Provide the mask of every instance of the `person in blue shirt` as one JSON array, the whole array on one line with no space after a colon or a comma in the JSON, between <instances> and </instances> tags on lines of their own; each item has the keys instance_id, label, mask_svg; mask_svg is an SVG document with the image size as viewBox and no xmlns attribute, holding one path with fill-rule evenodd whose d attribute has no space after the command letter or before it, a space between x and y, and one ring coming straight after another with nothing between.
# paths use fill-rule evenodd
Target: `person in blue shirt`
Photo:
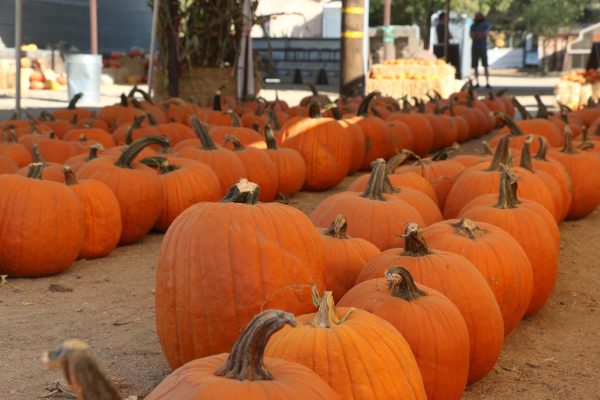
<instances>
[{"instance_id":1,"label":"person in blue shirt","mask_svg":"<svg viewBox=\"0 0 600 400\"><path fill-rule=\"evenodd\" d=\"M485 19L481 12L477 12L474 19L474 22L470 29L470 36L472 40L472 50L471 54L472 60L472 68L474 68L476 87L479 87L479 75L478 73L479 59L484 69L486 80L486 88L491 88L489 81L489 76L487 54L487 38L491 29L491 25Z\"/></svg>"}]
</instances>

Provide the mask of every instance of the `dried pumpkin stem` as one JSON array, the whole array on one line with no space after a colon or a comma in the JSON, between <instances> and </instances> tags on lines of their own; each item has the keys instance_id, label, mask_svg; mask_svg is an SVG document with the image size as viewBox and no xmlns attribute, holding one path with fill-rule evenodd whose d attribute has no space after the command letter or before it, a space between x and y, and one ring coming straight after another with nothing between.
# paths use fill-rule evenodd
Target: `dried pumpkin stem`
<instances>
[{"instance_id":1,"label":"dried pumpkin stem","mask_svg":"<svg viewBox=\"0 0 600 400\"><path fill-rule=\"evenodd\" d=\"M265 139L267 145L267 149L276 150L277 150L277 146L276 141L273 130L269 124L266 124L264 129Z\"/></svg>"},{"instance_id":2,"label":"dried pumpkin stem","mask_svg":"<svg viewBox=\"0 0 600 400\"><path fill-rule=\"evenodd\" d=\"M368 112L370 107L370 105L373 99L381 93L378 92L371 92L363 99L358 108L357 111L356 115L364 117L368 116Z\"/></svg>"},{"instance_id":3,"label":"dried pumpkin stem","mask_svg":"<svg viewBox=\"0 0 600 400\"><path fill-rule=\"evenodd\" d=\"M415 154L410 151L405 149L388 160L386 164L387 174L393 174L397 168L409 159Z\"/></svg>"},{"instance_id":4,"label":"dried pumpkin stem","mask_svg":"<svg viewBox=\"0 0 600 400\"><path fill-rule=\"evenodd\" d=\"M212 107L213 111L222 111L221 102L221 95L222 91L224 88L222 87L218 89L217 90L213 97L213 102Z\"/></svg>"},{"instance_id":5,"label":"dried pumpkin stem","mask_svg":"<svg viewBox=\"0 0 600 400\"><path fill-rule=\"evenodd\" d=\"M483 235L487 232L487 231L478 226L475 222L467 218L466 217L453 226L456 228L456 233L461 236L467 237L474 240Z\"/></svg>"},{"instance_id":6,"label":"dried pumpkin stem","mask_svg":"<svg viewBox=\"0 0 600 400\"><path fill-rule=\"evenodd\" d=\"M386 271L385 274L390 295L403 299L407 301L412 301L428 294L417 287L412 276L408 270L402 267L394 266Z\"/></svg>"},{"instance_id":7,"label":"dried pumpkin stem","mask_svg":"<svg viewBox=\"0 0 600 400\"><path fill-rule=\"evenodd\" d=\"M510 161L510 153L509 146L510 136L505 136L500 139L497 147L492 160L489 167L485 171L491 172L492 171L500 171L503 165L508 165Z\"/></svg>"},{"instance_id":8,"label":"dried pumpkin stem","mask_svg":"<svg viewBox=\"0 0 600 400\"><path fill-rule=\"evenodd\" d=\"M115 163L115 165L124 168L132 168L131 164L140 152L145 148L151 145L155 144L159 145L163 147L168 147L170 143L169 139L165 137L155 135L151 135L140 138L129 145L127 147Z\"/></svg>"},{"instance_id":9,"label":"dried pumpkin stem","mask_svg":"<svg viewBox=\"0 0 600 400\"><path fill-rule=\"evenodd\" d=\"M510 170L505 169L501 174L499 185L498 203L493 207L503 209L512 209L517 207L518 201L516 196L517 192L517 187L516 178L510 174Z\"/></svg>"},{"instance_id":10,"label":"dried pumpkin stem","mask_svg":"<svg viewBox=\"0 0 600 400\"><path fill-rule=\"evenodd\" d=\"M76 109L77 102L82 98L84 94L82 93L78 93L73 96L73 97L69 102L67 108L68 109Z\"/></svg>"},{"instance_id":11,"label":"dried pumpkin stem","mask_svg":"<svg viewBox=\"0 0 600 400\"><path fill-rule=\"evenodd\" d=\"M27 175L28 178L42 180L42 173L45 166L43 163L35 162L30 164L29 163Z\"/></svg>"},{"instance_id":12,"label":"dried pumpkin stem","mask_svg":"<svg viewBox=\"0 0 600 400\"><path fill-rule=\"evenodd\" d=\"M338 325L347 320L353 311L353 308L349 309L340 319L337 315L335 304L331 291L325 291L318 301L318 306L319 308L313 319L309 321L309 325L316 328L331 328L332 325Z\"/></svg>"},{"instance_id":13,"label":"dried pumpkin stem","mask_svg":"<svg viewBox=\"0 0 600 400\"><path fill-rule=\"evenodd\" d=\"M342 214L338 214L335 219L331 224L329 228L322 232L324 233L322 234L339 239L349 239L349 236L347 234L347 220Z\"/></svg>"},{"instance_id":14,"label":"dried pumpkin stem","mask_svg":"<svg viewBox=\"0 0 600 400\"><path fill-rule=\"evenodd\" d=\"M72 167L66 166L63 167L63 172L65 179L65 184L69 186L78 184L80 182L78 182L74 173L71 168Z\"/></svg>"},{"instance_id":15,"label":"dried pumpkin stem","mask_svg":"<svg viewBox=\"0 0 600 400\"><path fill-rule=\"evenodd\" d=\"M422 234L422 229L415 223L409 223L403 236L405 240L405 245L402 254L408 256L417 257L426 255L431 254L431 250Z\"/></svg>"},{"instance_id":16,"label":"dried pumpkin stem","mask_svg":"<svg viewBox=\"0 0 600 400\"><path fill-rule=\"evenodd\" d=\"M563 153L571 154L575 154L578 152L574 149L573 144L573 133L571 129L568 125L565 126L564 141L564 145L561 151Z\"/></svg>"},{"instance_id":17,"label":"dried pumpkin stem","mask_svg":"<svg viewBox=\"0 0 600 400\"><path fill-rule=\"evenodd\" d=\"M232 186L228 192L219 202L226 203L231 202L252 205L258 203L258 199L260 194L260 187L256 184L247 180L248 179L241 178L239 182Z\"/></svg>"},{"instance_id":18,"label":"dried pumpkin stem","mask_svg":"<svg viewBox=\"0 0 600 400\"><path fill-rule=\"evenodd\" d=\"M235 343L225 363L215 371L215 375L237 380L240 381L272 380L273 376L269 371L264 364L264 351L267 343L272 334L279 330L285 325L296 326L296 322L293 314L279 310L269 309L257 315L251 320Z\"/></svg>"},{"instance_id":19,"label":"dried pumpkin stem","mask_svg":"<svg viewBox=\"0 0 600 400\"><path fill-rule=\"evenodd\" d=\"M133 130L141 128L143 120L146 118L146 115L135 116L133 122L129 125L125 135L125 143L130 145L133 141Z\"/></svg>"},{"instance_id":20,"label":"dried pumpkin stem","mask_svg":"<svg viewBox=\"0 0 600 400\"><path fill-rule=\"evenodd\" d=\"M447 160L451 154L458 150L461 146L457 143L455 143L449 147L440 150L431 157L431 161L440 161Z\"/></svg>"},{"instance_id":21,"label":"dried pumpkin stem","mask_svg":"<svg viewBox=\"0 0 600 400\"><path fill-rule=\"evenodd\" d=\"M528 119L532 119L531 115L526 109L516 98L517 97L512 97L511 101L515 107L521 115L521 118L524 120Z\"/></svg>"},{"instance_id":22,"label":"dried pumpkin stem","mask_svg":"<svg viewBox=\"0 0 600 400\"><path fill-rule=\"evenodd\" d=\"M195 115L192 119L192 124L196 135L200 141L201 145L204 150L216 150L217 148L213 141L208 132L203 125Z\"/></svg>"},{"instance_id":23,"label":"dried pumpkin stem","mask_svg":"<svg viewBox=\"0 0 600 400\"><path fill-rule=\"evenodd\" d=\"M368 183L366 188L364 192L361 196L372 200L386 201L384 194L384 190L385 180L387 176L386 165L384 159L378 159L371 162L372 171L369 177Z\"/></svg>"},{"instance_id":24,"label":"dried pumpkin stem","mask_svg":"<svg viewBox=\"0 0 600 400\"><path fill-rule=\"evenodd\" d=\"M538 151L536 154L534 158L538 160L548 161L547 158L548 142L546 138L542 136L538 136L539 146Z\"/></svg>"},{"instance_id":25,"label":"dried pumpkin stem","mask_svg":"<svg viewBox=\"0 0 600 400\"><path fill-rule=\"evenodd\" d=\"M158 170L159 174L164 174L178 170L180 167L176 165L171 164L166 157L155 157L148 157L139 161L143 164L150 166L150 167Z\"/></svg>"},{"instance_id":26,"label":"dried pumpkin stem","mask_svg":"<svg viewBox=\"0 0 600 400\"><path fill-rule=\"evenodd\" d=\"M223 113L229 115L231 119L231 126L234 127L241 127L242 124L241 123L240 119L236 113L231 109L230 109Z\"/></svg>"},{"instance_id":27,"label":"dried pumpkin stem","mask_svg":"<svg viewBox=\"0 0 600 400\"><path fill-rule=\"evenodd\" d=\"M39 144L37 143L36 142L33 146L32 150L33 158L34 163L39 163L43 165L44 167L48 165L47 164L45 160L39 151Z\"/></svg>"},{"instance_id":28,"label":"dried pumpkin stem","mask_svg":"<svg viewBox=\"0 0 600 400\"><path fill-rule=\"evenodd\" d=\"M232 143L233 147L233 151L241 151L245 149L245 148L241 143L235 136L231 135L226 135L224 141L224 145L227 145L228 143Z\"/></svg>"},{"instance_id":29,"label":"dried pumpkin stem","mask_svg":"<svg viewBox=\"0 0 600 400\"><path fill-rule=\"evenodd\" d=\"M317 101L312 101L309 105L308 110L309 117L315 119L321 118L321 106L319 102Z\"/></svg>"},{"instance_id":30,"label":"dried pumpkin stem","mask_svg":"<svg viewBox=\"0 0 600 400\"><path fill-rule=\"evenodd\" d=\"M550 115L546 106L543 102L539 94L535 94L534 97L536 101L537 105L538 108L536 117L539 118L547 119Z\"/></svg>"},{"instance_id":31,"label":"dried pumpkin stem","mask_svg":"<svg viewBox=\"0 0 600 400\"><path fill-rule=\"evenodd\" d=\"M520 167L528 170L534 173L534 169L533 167L531 154L530 147L533 140L533 136L528 135L524 142L520 160Z\"/></svg>"}]
</instances>

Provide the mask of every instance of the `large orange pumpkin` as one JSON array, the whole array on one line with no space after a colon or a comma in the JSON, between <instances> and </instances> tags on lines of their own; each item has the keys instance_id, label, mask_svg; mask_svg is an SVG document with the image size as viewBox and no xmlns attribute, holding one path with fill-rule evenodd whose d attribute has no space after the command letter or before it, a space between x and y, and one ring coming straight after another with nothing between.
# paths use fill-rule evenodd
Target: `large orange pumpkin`
<instances>
[{"instance_id":1,"label":"large orange pumpkin","mask_svg":"<svg viewBox=\"0 0 600 400\"><path fill-rule=\"evenodd\" d=\"M403 249L395 248L383 252L368 263L357 279L357 283L380 277L388 268L399 265L408 269L417 281L440 292L449 298L459 309L468 327L470 343L469 383L475 382L490 372L499 356L502 348L504 337L503 319L494 295L482 275L472 263L463 256L450 252L439 250L432 250L427 244L418 225L410 223L407 228L405 236L406 244Z\"/></svg>"},{"instance_id":2,"label":"large orange pumpkin","mask_svg":"<svg viewBox=\"0 0 600 400\"><path fill-rule=\"evenodd\" d=\"M322 297L315 296L313 302L320 308L316 313L297 316L298 324L296 328L284 328L273 335L266 347L265 354L304 365L312 369L327 382L342 399L353 400L382 399L426 399L422 378L413 354L405 339L393 326L383 319L364 310L343 308L336 309L331 292L327 290Z\"/></svg>"},{"instance_id":3,"label":"large orange pumpkin","mask_svg":"<svg viewBox=\"0 0 600 400\"><path fill-rule=\"evenodd\" d=\"M158 262L156 285L156 317L157 331L163 351L171 367L176 368L193 359L223 352L232 346L240 329L262 308L277 307L297 314L310 311L310 285L315 282L320 288L324 287L323 252L321 241L313 225L303 213L292 207L277 203L257 203L259 187L242 179L221 201L216 203L202 202L188 208L174 221L163 239Z\"/></svg>"},{"instance_id":4,"label":"large orange pumpkin","mask_svg":"<svg viewBox=\"0 0 600 400\"><path fill-rule=\"evenodd\" d=\"M345 307L356 307L372 313L391 323L404 337L413 351L422 376L428 400L460 400L466 386L469 368L469 334L465 321L457 307L445 296L429 287L415 284L409 271L401 267L392 267L385 274L387 283L378 278L362 282L349 290L340 301L339 305Z\"/></svg>"},{"instance_id":5,"label":"large orange pumpkin","mask_svg":"<svg viewBox=\"0 0 600 400\"><path fill-rule=\"evenodd\" d=\"M28 177L10 174L0 176L0 244L0 273L15 277L38 277L52 275L66 270L77 258L83 242L84 232L81 204L76 195L63 184L42 180L42 165L38 163L30 166Z\"/></svg>"},{"instance_id":6,"label":"large orange pumpkin","mask_svg":"<svg viewBox=\"0 0 600 400\"><path fill-rule=\"evenodd\" d=\"M495 296L504 320L504 327L505 335L515 328L523 317L530 303L533 289L533 274L530 262L527 255L519 244L510 234L496 226L485 222L476 222L468 219L458 220L454 219L440 222L426 227L423 231L423 235L432 248L457 253L471 261L483 275Z\"/></svg>"},{"instance_id":7,"label":"large orange pumpkin","mask_svg":"<svg viewBox=\"0 0 600 400\"><path fill-rule=\"evenodd\" d=\"M306 175L306 165L304 159L300 153L294 149L290 148L278 148L271 126L268 123L265 127L265 135L267 147L266 153L274 163L278 172L278 192L286 196L291 196L298 192L304 184Z\"/></svg>"}]
</instances>

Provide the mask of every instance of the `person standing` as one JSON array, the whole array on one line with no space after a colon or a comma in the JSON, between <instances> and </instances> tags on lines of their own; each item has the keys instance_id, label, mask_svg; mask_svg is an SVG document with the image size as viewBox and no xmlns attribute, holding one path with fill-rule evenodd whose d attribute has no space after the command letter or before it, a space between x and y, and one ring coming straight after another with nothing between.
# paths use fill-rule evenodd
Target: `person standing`
<instances>
[{"instance_id":1,"label":"person standing","mask_svg":"<svg viewBox=\"0 0 600 400\"><path fill-rule=\"evenodd\" d=\"M445 37L447 21L446 13L445 12L441 12L438 17L438 20L436 26L437 44L442 45L444 45L445 41ZM452 36L449 31L449 39L452 39Z\"/></svg>"},{"instance_id":2,"label":"person standing","mask_svg":"<svg viewBox=\"0 0 600 400\"><path fill-rule=\"evenodd\" d=\"M485 19L481 12L477 12L474 19L474 22L470 29L470 36L472 40L472 50L471 54L472 60L472 66L475 75L476 87L479 87L479 75L478 73L479 59L484 69L486 80L486 88L491 88L489 81L489 75L487 53L487 40L491 27L491 25Z\"/></svg>"}]
</instances>

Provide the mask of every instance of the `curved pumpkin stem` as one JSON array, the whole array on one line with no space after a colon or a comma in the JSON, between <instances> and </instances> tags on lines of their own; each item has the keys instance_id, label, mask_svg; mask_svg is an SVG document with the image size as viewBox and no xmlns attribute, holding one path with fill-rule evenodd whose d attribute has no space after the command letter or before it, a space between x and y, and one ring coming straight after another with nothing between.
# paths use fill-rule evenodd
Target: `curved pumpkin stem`
<instances>
[{"instance_id":1,"label":"curved pumpkin stem","mask_svg":"<svg viewBox=\"0 0 600 400\"><path fill-rule=\"evenodd\" d=\"M524 142L520 160L520 167L528 170L534 172L530 147L533 140L533 135L528 135Z\"/></svg>"},{"instance_id":2,"label":"curved pumpkin stem","mask_svg":"<svg viewBox=\"0 0 600 400\"><path fill-rule=\"evenodd\" d=\"M226 135L224 141L224 145L226 145L231 142L234 147L233 146L233 151L241 151L245 149L245 148L241 143L235 136L231 135Z\"/></svg>"},{"instance_id":3,"label":"curved pumpkin stem","mask_svg":"<svg viewBox=\"0 0 600 400\"><path fill-rule=\"evenodd\" d=\"M405 149L399 153L394 156L387 161L386 165L387 173L389 174L393 174L397 168L412 157L415 157L420 160L421 158L412 151Z\"/></svg>"},{"instance_id":4,"label":"curved pumpkin stem","mask_svg":"<svg viewBox=\"0 0 600 400\"><path fill-rule=\"evenodd\" d=\"M405 255L415 257L423 256L431 254L431 250L422 234L422 229L415 223L409 223L403 236L405 240L405 245L403 250L402 255Z\"/></svg>"},{"instance_id":5,"label":"curved pumpkin stem","mask_svg":"<svg viewBox=\"0 0 600 400\"><path fill-rule=\"evenodd\" d=\"M357 110L356 115L358 116L367 117L369 111L370 105L372 101L376 96L380 95L380 92L375 91L368 94L361 102Z\"/></svg>"},{"instance_id":6,"label":"curved pumpkin stem","mask_svg":"<svg viewBox=\"0 0 600 400\"><path fill-rule=\"evenodd\" d=\"M273 130L269 124L266 124L264 129L265 139L267 145L267 149L276 150L277 150L277 146L276 141Z\"/></svg>"},{"instance_id":7,"label":"curved pumpkin stem","mask_svg":"<svg viewBox=\"0 0 600 400\"><path fill-rule=\"evenodd\" d=\"M386 165L384 160L380 158L381 159L374 160L371 164L372 171L369 177L368 183L366 188L364 192L361 196L372 200L385 201L384 192L385 181L387 176Z\"/></svg>"},{"instance_id":8,"label":"curved pumpkin stem","mask_svg":"<svg viewBox=\"0 0 600 400\"><path fill-rule=\"evenodd\" d=\"M168 147L170 143L169 139L165 137L155 135L151 135L140 138L129 145L127 147L115 163L116 166L123 168L132 168L131 164L137 156L144 148L149 146L155 144L159 145L163 147Z\"/></svg>"},{"instance_id":9,"label":"curved pumpkin stem","mask_svg":"<svg viewBox=\"0 0 600 400\"><path fill-rule=\"evenodd\" d=\"M29 163L27 175L28 178L42 180L42 176L43 170L45 167L44 163L35 162L30 164Z\"/></svg>"},{"instance_id":10,"label":"curved pumpkin stem","mask_svg":"<svg viewBox=\"0 0 600 400\"><path fill-rule=\"evenodd\" d=\"M427 295L427 293L417 287L412 276L408 270L402 267L394 266L387 270L385 274L390 295L403 299L407 301L412 301Z\"/></svg>"},{"instance_id":11,"label":"curved pumpkin stem","mask_svg":"<svg viewBox=\"0 0 600 400\"><path fill-rule=\"evenodd\" d=\"M220 201L222 203L236 203L252 205L257 204L259 198L260 192L260 188L256 183L251 182L244 178L241 178L239 182L231 186L230 190L228 192Z\"/></svg>"},{"instance_id":12,"label":"curved pumpkin stem","mask_svg":"<svg viewBox=\"0 0 600 400\"><path fill-rule=\"evenodd\" d=\"M311 90L312 96L319 96L318 89L313 84L309 83L305 83L309 88Z\"/></svg>"},{"instance_id":13,"label":"curved pumpkin stem","mask_svg":"<svg viewBox=\"0 0 600 400\"><path fill-rule=\"evenodd\" d=\"M159 174L164 174L172 172L177 170L181 167L171 164L166 157L161 157L155 156L157 157L148 157L140 160L141 163L146 165L154 169L158 170Z\"/></svg>"},{"instance_id":14,"label":"curved pumpkin stem","mask_svg":"<svg viewBox=\"0 0 600 400\"><path fill-rule=\"evenodd\" d=\"M530 114L522 104L513 96L511 100L511 101L520 114L522 119L532 119L532 117Z\"/></svg>"},{"instance_id":15,"label":"curved pumpkin stem","mask_svg":"<svg viewBox=\"0 0 600 400\"><path fill-rule=\"evenodd\" d=\"M342 214L338 214L335 219L331 224L329 228L323 231L324 235L339 239L349 239L349 236L347 234L347 220Z\"/></svg>"},{"instance_id":16,"label":"curved pumpkin stem","mask_svg":"<svg viewBox=\"0 0 600 400\"><path fill-rule=\"evenodd\" d=\"M296 321L293 314L279 310L271 309L262 312L254 317L248 324L235 343L224 365L219 368L215 371L215 375L237 380L240 381L272 380L273 377L264 364L263 359L266 345L271 335L279 330L285 325L296 326Z\"/></svg>"},{"instance_id":17,"label":"curved pumpkin stem","mask_svg":"<svg viewBox=\"0 0 600 400\"><path fill-rule=\"evenodd\" d=\"M201 147L205 150L216 150L217 148L209 134L203 125L195 115L191 119L194 131L201 143Z\"/></svg>"},{"instance_id":18,"label":"curved pumpkin stem","mask_svg":"<svg viewBox=\"0 0 600 400\"><path fill-rule=\"evenodd\" d=\"M500 112L494 112L493 115L501 119L508 127L510 131L510 135L513 136L523 136L524 134L522 130L520 128L510 116L504 113Z\"/></svg>"},{"instance_id":19,"label":"curved pumpkin stem","mask_svg":"<svg viewBox=\"0 0 600 400\"><path fill-rule=\"evenodd\" d=\"M451 154L455 152L460 148L459 144L455 142L455 143L448 147L440 150L431 157L431 161L440 161L447 160Z\"/></svg>"},{"instance_id":20,"label":"curved pumpkin stem","mask_svg":"<svg viewBox=\"0 0 600 400\"><path fill-rule=\"evenodd\" d=\"M543 102L539 94L535 94L534 97L536 101L537 105L538 108L536 117L539 118L547 119L550 115L547 108Z\"/></svg>"},{"instance_id":21,"label":"curved pumpkin stem","mask_svg":"<svg viewBox=\"0 0 600 400\"><path fill-rule=\"evenodd\" d=\"M338 317L333 297L331 291L325 291L322 296L319 296L316 289L316 286L313 286L313 303L318 306L318 310L313 319L309 323L309 325L315 328L329 328L333 325L339 325L348 319L354 309L350 308L341 318Z\"/></svg>"},{"instance_id":22,"label":"curved pumpkin stem","mask_svg":"<svg viewBox=\"0 0 600 400\"><path fill-rule=\"evenodd\" d=\"M475 222L467 218L466 217L453 226L456 228L456 233L461 236L464 236L474 240L486 233L487 231L478 226Z\"/></svg>"},{"instance_id":23,"label":"curved pumpkin stem","mask_svg":"<svg viewBox=\"0 0 600 400\"><path fill-rule=\"evenodd\" d=\"M82 93L78 93L73 96L73 97L69 102L67 108L68 109L76 109L77 102L82 98L84 94Z\"/></svg>"},{"instance_id":24,"label":"curved pumpkin stem","mask_svg":"<svg viewBox=\"0 0 600 400\"><path fill-rule=\"evenodd\" d=\"M141 128L143 120L146 118L146 115L141 115L134 117L134 118L133 122L129 125L125 135L125 143L130 145L133 141L133 130Z\"/></svg>"},{"instance_id":25,"label":"curved pumpkin stem","mask_svg":"<svg viewBox=\"0 0 600 400\"><path fill-rule=\"evenodd\" d=\"M241 127L242 124L241 123L239 116L231 109L228 110L223 113L226 114L230 116L231 120L231 126L234 127Z\"/></svg>"}]
</instances>

